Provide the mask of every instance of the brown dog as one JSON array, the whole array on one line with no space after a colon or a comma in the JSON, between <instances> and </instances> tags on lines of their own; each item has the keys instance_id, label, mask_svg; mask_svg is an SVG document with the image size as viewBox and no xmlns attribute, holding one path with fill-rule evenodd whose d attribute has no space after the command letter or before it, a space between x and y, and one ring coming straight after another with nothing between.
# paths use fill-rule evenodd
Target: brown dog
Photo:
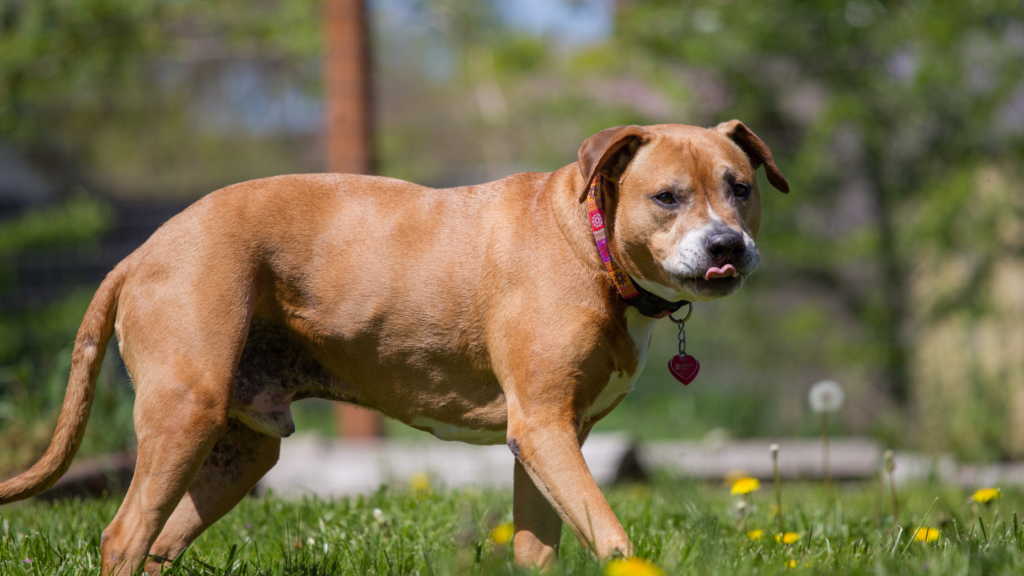
<instances>
[{"instance_id":1,"label":"brown dog","mask_svg":"<svg viewBox=\"0 0 1024 576\"><path fill-rule=\"evenodd\" d=\"M153 572L238 503L277 460L281 438L294 432L289 403L312 396L369 407L444 439L486 444L507 442L516 457L514 492L515 556L519 564L545 566L556 557L562 521L600 557L631 552L630 542L589 472L579 448L593 426L622 400L643 366L655 320L620 298L595 247L585 202L588 185L599 173L607 179L604 197L609 245L614 260L645 290L670 301L714 299L733 293L756 267L760 201L754 170L764 164L770 183L784 192L789 188L763 142L736 120L708 129L676 125L616 127L602 131L583 143L578 162L551 173L524 173L476 186L439 191L388 178L332 174L287 176L247 182L213 192L168 222L108 275L94 297L77 337L68 390L51 446L31 470L0 484L0 504L27 498L48 488L65 472L84 434L97 373L112 330L136 388L137 469L123 505L101 539L103 574L129 573L147 561Z\"/></svg>"}]
</instances>

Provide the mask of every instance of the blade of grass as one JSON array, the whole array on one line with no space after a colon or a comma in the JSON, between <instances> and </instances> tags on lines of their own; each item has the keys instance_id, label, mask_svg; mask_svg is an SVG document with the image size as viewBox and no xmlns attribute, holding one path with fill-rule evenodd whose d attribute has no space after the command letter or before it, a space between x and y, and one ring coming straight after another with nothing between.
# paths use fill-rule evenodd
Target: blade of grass
<instances>
[{"instance_id":1,"label":"blade of grass","mask_svg":"<svg viewBox=\"0 0 1024 576\"><path fill-rule=\"evenodd\" d=\"M923 518L917 529L911 536L907 544L904 548L900 555L901 558L906 552L914 541L916 536L924 526L927 521L927 519L938 500L938 498L936 497Z\"/></svg>"},{"instance_id":2,"label":"blade of grass","mask_svg":"<svg viewBox=\"0 0 1024 576\"><path fill-rule=\"evenodd\" d=\"M231 576L234 567L233 562L235 556L238 550L238 545L234 543L231 547L224 569L223 576Z\"/></svg>"},{"instance_id":3,"label":"blade of grass","mask_svg":"<svg viewBox=\"0 0 1024 576\"><path fill-rule=\"evenodd\" d=\"M904 528L900 527L895 540L892 548L889 553L891 557L895 552L901 539L903 533L903 529Z\"/></svg>"},{"instance_id":4,"label":"blade of grass","mask_svg":"<svg viewBox=\"0 0 1024 576\"><path fill-rule=\"evenodd\" d=\"M1020 545L1019 526L1018 519L1016 511L1014 511L1013 518L1013 530L1014 540L1017 545L1018 549L1020 549Z\"/></svg>"}]
</instances>

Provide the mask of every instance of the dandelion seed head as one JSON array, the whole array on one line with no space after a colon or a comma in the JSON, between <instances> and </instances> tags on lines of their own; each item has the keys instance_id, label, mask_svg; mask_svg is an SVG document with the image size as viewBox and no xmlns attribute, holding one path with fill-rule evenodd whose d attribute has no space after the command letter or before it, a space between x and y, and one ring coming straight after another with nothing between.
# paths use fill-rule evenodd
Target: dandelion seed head
<instances>
[{"instance_id":1,"label":"dandelion seed head","mask_svg":"<svg viewBox=\"0 0 1024 576\"><path fill-rule=\"evenodd\" d=\"M809 392L808 399L813 411L817 413L829 413L838 411L841 407L844 401L845 397L842 386L835 381L827 380L817 382L812 386Z\"/></svg>"}]
</instances>

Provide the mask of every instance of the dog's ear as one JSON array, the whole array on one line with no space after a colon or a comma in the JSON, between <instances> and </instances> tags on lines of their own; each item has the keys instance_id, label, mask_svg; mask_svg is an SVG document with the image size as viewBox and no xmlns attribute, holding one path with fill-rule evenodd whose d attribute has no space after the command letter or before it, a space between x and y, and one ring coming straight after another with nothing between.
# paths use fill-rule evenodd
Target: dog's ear
<instances>
[{"instance_id":1,"label":"dog's ear","mask_svg":"<svg viewBox=\"0 0 1024 576\"><path fill-rule=\"evenodd\" d=\"M584 188L579 201L584 203L591 182L598 173L616 183L642 143L649 139L651 134L638 125L612 127L601 131L586 140L578 152L579 166L584 179Z\"/></svg>"},{"instance_id":2,"label":"dog's ear","mask_svg":"<svg viewBox=\"0 0 1024 576\"><path fill-rule=\"evenodd\" d=\"M768 180L775 188L784 193L788 193L790 189L787 181L773 161L772 154L768 146L740 121L735 119L718 125L713 129L729 138L741 148L747 155L755 171L759 166L764 165Z\"/></svg>"}]
</instances>

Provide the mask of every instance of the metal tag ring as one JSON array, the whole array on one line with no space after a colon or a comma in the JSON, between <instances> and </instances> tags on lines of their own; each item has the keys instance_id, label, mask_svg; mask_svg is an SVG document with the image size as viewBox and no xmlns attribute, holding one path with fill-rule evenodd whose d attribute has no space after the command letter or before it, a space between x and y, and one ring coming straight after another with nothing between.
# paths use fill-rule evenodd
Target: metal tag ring
<instances>
[{"instance_id":1,"label":"metal tag ring","mask_svg":"<svg viewBox=\"0 0 1024 576\"><path fill-rule=\"evenodd\" d=\"M674 322L678 324L684 323L689 320L693 312L693 306L691 302L688 302L688 311L686 316L682 319L677 319L673 316L669 314L669 318Z\"/></svg>"}]
</instances>

